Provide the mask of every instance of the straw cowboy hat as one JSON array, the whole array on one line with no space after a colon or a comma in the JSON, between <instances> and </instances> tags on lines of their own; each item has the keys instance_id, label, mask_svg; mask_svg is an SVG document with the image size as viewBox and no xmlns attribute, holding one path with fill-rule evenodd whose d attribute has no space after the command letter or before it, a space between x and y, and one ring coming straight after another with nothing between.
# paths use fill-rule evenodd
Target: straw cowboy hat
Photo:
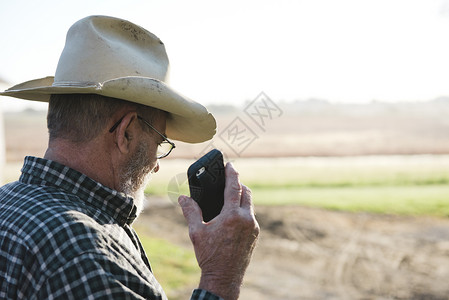
<instances>
[{"instance_id":1,"label":"straw cowboy hat","mask_svg":"<svg viewBox=\"0 0 449 300\"><path fill-rule=\"evenodd\" d=\"M143 28L124 20L103 16L90 16L77 22L69 29L64 49L59 60L55 76L28 81L14 86L3 92L0 95L38 101L48 102L51 94L78 94L91 93L125 100L157 108L168 112L166 131L167 136L173 139L192 143L201 142L211 139L215 133L216 127L215 119L204 106L183 96L172 89L166 83L169 63L164 45L158 37Z\"/></svg>"}]
</instances>

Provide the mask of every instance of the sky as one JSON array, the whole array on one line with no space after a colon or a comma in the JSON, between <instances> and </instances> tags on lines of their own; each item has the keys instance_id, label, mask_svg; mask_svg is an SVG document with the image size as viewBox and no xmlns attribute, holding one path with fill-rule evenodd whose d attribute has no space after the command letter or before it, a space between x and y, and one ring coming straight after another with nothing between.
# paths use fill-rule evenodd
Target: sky
<instances>
[{"instance_id":1,"label":"sky","mask_svg":"<svg viewBox=\"0 0 449 300\"><path fill-rule=\"evenodd\" d=\"M88 0L67 1L55 0L0 0L0 78L12 85L32 79L53 75L64 44L68 28L78 20L89 15L108 15L129 20L153 32L164 42L170 61L170 85L185 96L205 104L239 104L253 99L263 92L274 101L291 101L315 98L335 102L368 103L372 101L424 101L449 95L449 0L271 0L186 1ZM12 100L14 104L2 98L3 106L12 107L16 102L29 103L28 101Z\"/></svg>"}]
</instances>

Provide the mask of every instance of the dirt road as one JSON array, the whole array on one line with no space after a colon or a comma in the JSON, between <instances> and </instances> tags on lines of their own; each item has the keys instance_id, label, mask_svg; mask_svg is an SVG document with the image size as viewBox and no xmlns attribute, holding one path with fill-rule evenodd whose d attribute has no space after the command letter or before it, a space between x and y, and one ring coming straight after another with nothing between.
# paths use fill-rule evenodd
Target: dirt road
<instances>
[{"instance_id":1,"label":"dirt road","mask_svg":"<svg viewBox=\"0 0 449 300\"><path fill-rule=\"evenodd\" d=\"M296 207L257 207L257 217L262 229L259 244L249 268L241 295L241 299L449 299L449 219L421 218L335 212L294 206ZM146 210L137 222L147 228L149 234L166 238L179 245L190 247L184 220L179 208L170 202L157 201ZM190 290L180 291L180 296L188 297Z\"/></svg>"}]
</instances>

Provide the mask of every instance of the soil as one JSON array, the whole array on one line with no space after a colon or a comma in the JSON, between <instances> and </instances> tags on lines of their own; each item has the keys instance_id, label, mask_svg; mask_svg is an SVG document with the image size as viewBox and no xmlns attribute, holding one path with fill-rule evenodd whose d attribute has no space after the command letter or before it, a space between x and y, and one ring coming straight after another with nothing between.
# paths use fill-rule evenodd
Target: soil
<instances>
[{"instance_id":1,"label":"soil","mask_svg":"<svg viewBox=\"0 0 449 300\"><path fill-rule=\"evenodd\" d=\"M448 299L449 291L449 223L448 219L339 212L296 206L256 206L257 219L261 227L261 235L252 260L247 272L240 299ZM181 246L191 248L186 225L179 207L168 200L152 199L149 206L136 222L136 226L143 228L151 235L165 238ZM192 287L178 292L179 298L188 299Z\"/></svg>"}]
</instances>

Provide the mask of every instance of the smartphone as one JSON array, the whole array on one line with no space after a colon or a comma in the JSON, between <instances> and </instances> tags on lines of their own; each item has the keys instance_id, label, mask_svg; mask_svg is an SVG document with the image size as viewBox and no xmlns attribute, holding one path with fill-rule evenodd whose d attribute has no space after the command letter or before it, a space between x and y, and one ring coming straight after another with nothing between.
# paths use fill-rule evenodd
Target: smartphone
<instances>
[{"instance_id":1,"label":"smartphone","mask_svg":"<svg viewBox=\"0 0 449 300\"><path fill-rule=\"evenodd\" d=\"M187 173L191 197L197 202L202 211L203 219L206 223L211 220L220 213L223 206L224 201L225 171L222 152L216 149L213 149L195 162L188 169Z\"/></svg>"}]
</instances>

